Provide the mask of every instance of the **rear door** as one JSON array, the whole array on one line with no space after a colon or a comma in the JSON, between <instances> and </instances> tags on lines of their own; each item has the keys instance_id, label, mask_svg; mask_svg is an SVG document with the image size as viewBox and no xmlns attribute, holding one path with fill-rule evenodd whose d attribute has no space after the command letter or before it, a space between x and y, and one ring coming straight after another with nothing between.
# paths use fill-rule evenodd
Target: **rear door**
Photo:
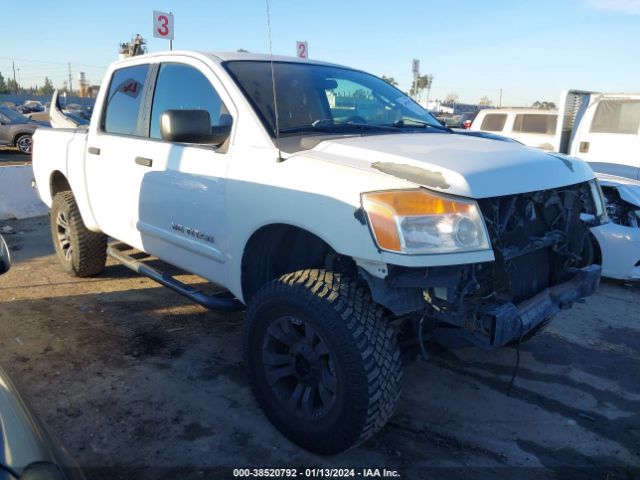
<instances>
[{"instance_id":1,"label":"rear door","mask_svg":"<svg viewBox=\"0 0 640 480\"><path fill-rule=\"evenodd\" d=\"M86 161L86 181L92 210L101 230L111 236L138 248L142 246L136 226L138 194L143 176L148 172L139 163L138 157L145 157L145 152L148 141L148 127L144 119L146 98L149 94L151 72L153 67L148 64L141 64L121 68L114 71L102 103L101 117L97 125L92 124L87 144Z\"/></svg>"},{"instance_id":2,"label":"rear door","mask_svg":"<svg viewBox=\"0 0 640 480\"><path fill-rule=\"evenodd\" d=\"M589 105L581 122L572 143L571 151L573 155L588 161L595 171L635 179L640 179L640 98L604 96L595 96Z\"/></svg>"}]
</instances>

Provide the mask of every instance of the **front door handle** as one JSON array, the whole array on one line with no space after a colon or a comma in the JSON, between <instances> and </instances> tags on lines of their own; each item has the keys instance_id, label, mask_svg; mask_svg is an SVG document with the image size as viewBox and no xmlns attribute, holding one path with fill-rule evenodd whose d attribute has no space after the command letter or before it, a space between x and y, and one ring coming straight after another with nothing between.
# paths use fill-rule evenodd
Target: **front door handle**
<instances>
[{"instance_id":1,"label":"front door handle","mask_svg":"<svg viewBox=\"0 0 640 480\"><path fill-rule=\"evenodd\" d=\"M148 167L152 167L153 161L152 159L147 158L138 156L138 157L135 158L135 162L136 164Z\"/></svg>"},{"instance_id":2,"label":"front door handle","mask_svg":"<svg viewBox=\"0 0 640 480\"><path fill-rule=\"evenodd\" d=\"M582 153L588 153L589 151L589 143L588 141L584 141L579 143L579 152Z\"/></svg>"}]
</instances>

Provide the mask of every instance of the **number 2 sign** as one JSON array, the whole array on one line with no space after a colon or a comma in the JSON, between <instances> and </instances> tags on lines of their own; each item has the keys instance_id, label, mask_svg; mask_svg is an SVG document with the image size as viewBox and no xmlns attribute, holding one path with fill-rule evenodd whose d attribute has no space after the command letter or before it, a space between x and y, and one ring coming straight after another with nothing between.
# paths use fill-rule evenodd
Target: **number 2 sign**
<instances>
[{"instance_id":1,"label":"number 2 sign","mask_svg":"<svg viewBox=\"0 0 640 480\"><path fill-rule=\"evenodd\" d=\"M167 39L172 41L174 38L174 15L168 12L153 11L154 20L153 35L154 37Z\"/></svg>"},{"instance_id":2,"label":"number 2 sign","mask_svg":"<svg viewBox=\"0 0 640 480\"><path fill-rule=\"evenodd\" d=\"M297 41L296 44L297 57L307 59L308 57L308 42L304 41Z\"/></svg>"}]
</instances>

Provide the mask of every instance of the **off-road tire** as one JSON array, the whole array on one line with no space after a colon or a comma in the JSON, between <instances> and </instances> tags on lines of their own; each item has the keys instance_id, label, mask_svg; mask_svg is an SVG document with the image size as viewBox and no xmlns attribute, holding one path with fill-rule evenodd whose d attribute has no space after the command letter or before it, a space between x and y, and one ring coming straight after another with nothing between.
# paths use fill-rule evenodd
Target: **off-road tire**
<instances>
[{"instance_id":1,"label":"off-road tire","mask_svg":"<svg viewBox=\"0 0 640 480\"><path fill-rule=\"evenodd\" d=\"M372 301L370 294L353 280L339 274L320 270L304 270L285 275L263 286L248 302L244 335L244 352L255 397L269 420L288 438L307 450L323 455L336 454L365 441L383 427L394 412L401 393L402 377L401 356L395 332L383 315L383 309ZM301 318L316 331L329 352L336 380L335 401L322 418L301 418L285 406L269 384L263 354L267 347L268 327L284 317L289 318Z\"/></svg>"},{"instance_id":2,"label":"off-road tire","mask_svg":"<svg viewBox=\"0 0 640 480\"><path fill-rule=\"evenodd\" d=\"M106 261L107 236L101 233L92 232L86 228L72 193L68 190L56 194L53 200L50 216L52 241L58 258L67 273L74 276L85 277L99 274L104 268ZM58 223L59 214L66 220L66 232L70 253L65 249L60 239L62 227Z\"/></svg>"}]
</instances>

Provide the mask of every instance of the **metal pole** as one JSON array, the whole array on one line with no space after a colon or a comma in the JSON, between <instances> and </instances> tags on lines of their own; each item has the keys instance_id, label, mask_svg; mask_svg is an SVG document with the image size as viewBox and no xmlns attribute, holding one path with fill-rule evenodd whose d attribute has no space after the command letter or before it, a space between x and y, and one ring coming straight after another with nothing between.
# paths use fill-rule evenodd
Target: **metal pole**
<instances>
[{"instance_id":1,"label":"metal pole","mask_svg":"<svg viewBox=\"0 0 640 480\"><path fill-rule=\"evenodd\" d=\"M500 88L499 106L500 107L501 107L502 97L502 88Z\"/></svg>"},{"instance_id":2,"label":"metal pole","mask_svg":"<svg viewBox=\"0 0 640 480\"><path fill-rule=\"evenodd\" d=\"M17 96L18 92L18 85L16 81L15 63L16 62L12 61L13 74L14 86L15 93Z\"/></svg>"},{"instance_id":3,"label":"metal pole","mask_svg":"<svg viewBox=\"0 0 640 480\"><path fill-rule=\"evenodd\" d=\"M70 62L68 62L68 69L69 87L69 92L72 93L73 93L72 82L72 78L71 71Z\"/></svg>"},{"instance_id":4,"label":"metal pole","mask_svg":"<svg viewBox=\"0 0 640 480\"><path fill-rule=\"evenodd\" d=\"M170 51L172 51L172 48L173 40L170 40Z\"/></svg>"}]
</instances>

